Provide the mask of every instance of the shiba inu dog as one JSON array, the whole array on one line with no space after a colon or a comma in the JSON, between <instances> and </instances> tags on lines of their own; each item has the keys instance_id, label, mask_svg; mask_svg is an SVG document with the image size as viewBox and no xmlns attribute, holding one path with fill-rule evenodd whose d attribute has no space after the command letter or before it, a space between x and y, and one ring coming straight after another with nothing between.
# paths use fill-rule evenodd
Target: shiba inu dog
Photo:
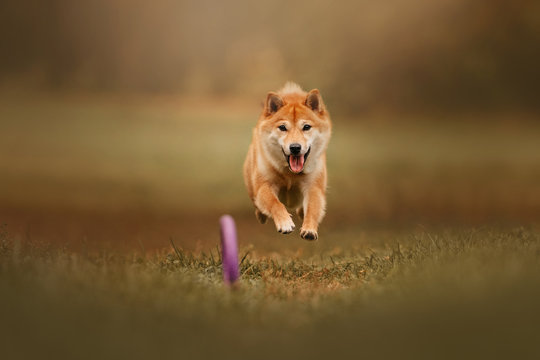
<instances>
[{"instance_id":1,"label":"shiba inu dog","mask_svg":"<svg viewBox=\"0 0 540 360\"><path fill-rule=\"evenodd\" d=\"M248 193L255 206L255 214L260 223L265 223L269 216L273 219L278 232L285 234L291 233L295 229L295 225L286 207L294 209L303 222L300 232L301 237L307 240L316 240L318 236L318 226L325 213L326 200L325 193L327 184L326 151L331 134L331 121L319 91L315 89L306 93L297 84L288 82L280 91L268 93L262 112L253 131L253 136L243 168L243 174Z\"/></svg>"}]
</instances>

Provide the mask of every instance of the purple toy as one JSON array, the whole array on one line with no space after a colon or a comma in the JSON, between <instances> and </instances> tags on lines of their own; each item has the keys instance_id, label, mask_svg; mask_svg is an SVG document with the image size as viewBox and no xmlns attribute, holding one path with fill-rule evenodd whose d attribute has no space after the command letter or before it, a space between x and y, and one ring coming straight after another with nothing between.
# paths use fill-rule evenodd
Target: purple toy
<instances>
[{"instance_id":1,"label":"purple toy","mask_svg":"<svg viewBox=\"0 0 540 360\"><path fill-rule=\"evenodd\" d=\"M224 281L227 285L231 285L239 278L238 254L237 237L234 219L229 215L223 215L220 219L222 253L223 275Z\"/></svg>"}]
</instances>

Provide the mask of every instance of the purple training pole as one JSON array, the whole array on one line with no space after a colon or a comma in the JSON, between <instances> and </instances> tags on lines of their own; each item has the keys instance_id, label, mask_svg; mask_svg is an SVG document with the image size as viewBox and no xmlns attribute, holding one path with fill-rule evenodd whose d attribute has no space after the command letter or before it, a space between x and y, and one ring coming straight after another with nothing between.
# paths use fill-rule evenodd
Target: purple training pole
<instances>
[{"instance_id":1,"label":"purple training pole","mask_svg":"<svg viewBox=\"0 0 540 360\"><path fill-rule=\"evenodd\" d=\"M238 257L237 234L234 219L229 215L223 215L220 219L222 254L223 274L224 282L229 285L233 284L239 277Z\"/></svg>"}]
</instances>

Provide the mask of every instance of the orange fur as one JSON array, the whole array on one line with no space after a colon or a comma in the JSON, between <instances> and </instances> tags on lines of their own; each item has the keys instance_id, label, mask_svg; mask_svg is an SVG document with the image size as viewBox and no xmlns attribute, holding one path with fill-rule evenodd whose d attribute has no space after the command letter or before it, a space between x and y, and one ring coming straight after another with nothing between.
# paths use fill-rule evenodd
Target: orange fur
<instances>
[{"instance_id":1,"label":"orange fur","mask_svg":"<svg viewBox=\"0 0 540 360\"><path fill-rule=\"evenodd\" d=\"M253 136L243 168L244 178L248 193L255 206L255 216L263 224L269 216L274 220L277 230L282 233L291 233L295 226L287 207L296 209L297 213L303 220L300 234L303 239L314 240L318 239L318 226L324 215L326 203L325 193L327 184L326 150L331 134L331 120L318 90L314 89L307 93L294 83L287 83L281 91L268 93L263 110L253 131Z\"/></svg>"}]
</instances>

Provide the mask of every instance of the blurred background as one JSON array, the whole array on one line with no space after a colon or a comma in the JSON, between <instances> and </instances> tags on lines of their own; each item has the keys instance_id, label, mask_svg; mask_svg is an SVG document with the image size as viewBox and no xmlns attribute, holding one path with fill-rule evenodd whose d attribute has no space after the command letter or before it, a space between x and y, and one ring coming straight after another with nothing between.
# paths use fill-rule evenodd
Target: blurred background
<instances>
[{"instance_id":1,"label":"blurred background","mask_svg":"<svg viewBox=\"0 0 540 360\"><path fill-rule=\"evenodd\" d=\"M362 242L370 231L396 231L418 226L523 225L537 222L540 211L540 101L540 3L536 1L446 0L307 2L276 1L263 4L245 0L221 2L217 1L31 1L6 1L1 4L0 38L3 50L0 59L0 222L23 241L43 240L77 247L90 245L149 249L167 246L170 237L189 250L216 245L218 215L229 212L237 218L243 242L273 250L308 246L296 234L279 237L272 225L258 226L243 186L241 167L265 94L292 79L306 89L319 88L333 118L335 132L329 150L328 215L321 228L319 247Z\"/></svg>"}]
</instances>

